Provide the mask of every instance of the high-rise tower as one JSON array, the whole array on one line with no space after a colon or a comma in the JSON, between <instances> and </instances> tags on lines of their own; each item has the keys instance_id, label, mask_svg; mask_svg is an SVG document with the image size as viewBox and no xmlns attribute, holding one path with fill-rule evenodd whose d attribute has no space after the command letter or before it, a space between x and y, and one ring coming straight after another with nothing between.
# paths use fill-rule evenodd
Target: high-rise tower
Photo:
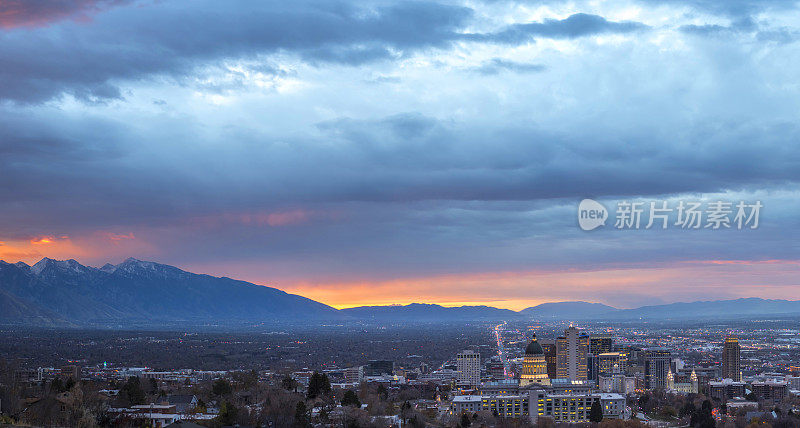
<instances>
[{"instance_id":1,"label":"high-rise tower","mask_svg":"<svg viewBox=\"0 0 800 428\"><path fill-rule=\"evenodd\" d=\"M737 337L733 336L728 336L725 340L723 348L722 359L722 379L731 379L740 383L741 379L740 354L740 345Z\"/></svg>"},{"instance_id":2,"label":"high-rise tower","mask_svg":"<svg viewBox=\"0 0 800 428\"><path fill-rule=\"evenodd\" d=\"M557 377L562 379L583 380L587 380L587 357L589 341L587 336L581 336L577 328L571 326L565 330L564 336L557 338L556 343Z\"/></svg>"}]
</instances>

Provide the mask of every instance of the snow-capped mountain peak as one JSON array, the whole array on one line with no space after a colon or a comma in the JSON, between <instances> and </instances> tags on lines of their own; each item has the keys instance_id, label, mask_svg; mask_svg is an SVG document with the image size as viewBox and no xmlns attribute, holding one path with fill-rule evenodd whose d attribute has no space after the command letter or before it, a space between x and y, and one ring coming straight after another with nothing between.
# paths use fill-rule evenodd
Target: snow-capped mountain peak
<instances>
[{"instance_id":1,"label":"snow-capped mountain peak","mask_svg":"<svg viewBox=\"0 0 800 428\"><path fill-rule=\"evenodd\" d=\"M47 257L46 256L30 268L32 273L36 275L41 275L47 268L57 269L64 271L78 273L84 273L92 269L85 266L73 259L70 259L62 261L55 260Z\"/></svg>"}]
</instances>

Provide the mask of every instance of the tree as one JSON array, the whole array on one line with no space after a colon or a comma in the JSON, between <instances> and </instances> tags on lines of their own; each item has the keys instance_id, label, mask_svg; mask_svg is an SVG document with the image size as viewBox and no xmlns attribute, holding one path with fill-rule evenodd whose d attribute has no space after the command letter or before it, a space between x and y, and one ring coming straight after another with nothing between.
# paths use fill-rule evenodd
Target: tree
<instances>
[{"instance_id":1,"label":"tree","mask_svg":"<svg viewBox=\"0 0 800 428\"><path fill-rule=\"evenodd\" d=\"M693 415L696 411L696 406L695 406L693 401L689 400L688 399L682 408L681 408L680 412L680 416L682 417L689 416Z\"/></svg>"},{"instance_id":2,"label":"tree","mask_svg":"<svg viewBox=\"0 0 800 428\"><path fill-rule=\"evenodd\" d=\"M305 402L301 400L297 402L295 413L295 422L298 427L305 427L309 424L308 420L308 416L307 409Z\"/></svg>"},{"instance_id":3,"label":"tree","mask_svg":"<svg viewBox=\"0 0 800 428\"><path fill-rule=\"evenodd\" d=\"M660 408L660 409L658 413L659 417L664 420L668 420L673 419L677 416L677 412L674 407L673 407L669 405L665 405Z\"/></svg>"},{"instance_id":4,"label":"tree","mask_svg":"<svg viewBox=\"0 0 800 428\"><path fill-rule=\"evenodd\" d=\"M232 380L235 385L237 385L237 389L249 390L257 386L259 379L259 373L255 370L248 371L239 371L232 373Z\"/></svg>"},{"instance_id":5,"label":"tree","mask_svg":"<svg viewBox=\"0 0 800 428\"><path fill-rule=\"evenodd\" d=\"M218 379L213 383L212 390L213 394L220 396L223 396L232 393L232 388L230 384L227 380L223 379Z\"/></svg>"},{"instance_id":6,"label":"tree","mask_svg":"<svg viewBox=\"0 0 800 428\"><path fill-rule=\"evenodd\" d=\"M152 394L156 393L158 390L158 383L156 379L152 378L150 378L149 383L149 393Z\"/></svg>"},{"instance_id":7,"label":"tree","mask_svg":"<svg viewBox=\"0 0 800 428\"><path fill-rule=\"evenodd\" d=\"M413 412L413 411L412 407L408 401L406 401L401 405L400 410L400 416L403 420L405 423L410 418Z\"/></svg>"},{"instance_id":8,"label":"tree","mask_svg":"<svg viewBox=\"0 0 800 428\"><path fill-rule=\"evenodd\" d=\"M310 399L314 399L320 396L326 395L330 394L331 390L330 382L326 374L321 374L315 371L312 375L309 381L307 396Z\"/></svg>"},{"instance_id":9,"label":"tree","mask_svg":"<svg viewBox=\"0 0 800 428\"><path fill-rule=\"evenodd\" d=\"M599 400L594 400L591 407L589 417L589 421L593 423L600 423L603 419L603 413L601 404Z\"/></svg>"},{"instance_id":10,"label":"tree","mask_svg":"<svg viewBox=\"0 0 800 428\"><path fill-rule=\"evenodd\" d=\"M341 401L341 406L346 406L361 407L361 404L359 398L353 390L347 390L344 395Z\"/></svg>"},{"instance_id":11,"label":"tree","mask_svg":"<svg viewBox=\"0 0 800 428\"><path fill-rule=\"evenodd\" d=\"M410 424L412 428L425 428L426 424L423 418L418 414L416 414L410 419L409 424Z\"/></svg>"},{"instance_id":12,"label":"tree","mask_svg":"<svg viewBox=\"0 0 800 428\"><path fill-rule=\"evenodd\" d=\"M297 388L298 384L294 378L287 374L282 380L281 383L282 387L288 391L292 391L297 392Z\"/></svg>"},{"instance_id":13,"label":"tree","mask_svg":"<svg viewBox=\"0 0 800 428\"><path fill-rule=\"evenodd\" d=\"M146 398L145 393L141 385L139 378L135 376L130 376L124 386L121 389L125 392L128 398L130 405L136 405L145 404Z\"/></svg>"},{"instance_id":14,"label":"tree","mask_svg":"<svg viewBox=\"0 0 800 428\"><path fill-rule=\"evenodd\" d=\"M224 426L227 425L231 425L235 424L238 416L238 409L229 402L225 400L220 407L219 413L217 417L215 418L216 422Z\"/></svg>"},{"instance_id":15,"label":"tree","mask_svg":"<svg viewBox=\"0 0 800 428\"><path fill-rule=\"evenodd\" d=\"M198 413L204 413L207 411L207 407L205 402L201 399L198 398L198 402L193 410L193 412Z\"/></svg>"},{"instance_id":16,"label":"tree","mask_svg":"<svg viewBox=\"0 0 800 428\"><path fill-rule=\"evenodd\" d=\"M379 384L376 392L380 399L384 401L388 399L388 391L384 385L383 384Z\"/></svg>"},{"instance_id":17,"label":"tree","mask_svg":"<svg viewBox=\"0 0 800 428\"><path fill-rule=\"evenodd\" d=\"M462 415L460 425L462 428L466 428L470 426L472 424L472 420L471 419L467 413L462 413Z\"/></svg>"},{"instance_id":18,"label":"tree","mask_svg":"<svg viewBox=\"0 0 800 428\"><path fill-rule=\"evenodd\" d=\"M56 377L51 383L50 387L50 391L54 393L60 393L65 391L64 386L62 381L60 378Z\"/></svg>"},{"instance_id":19,"label":"tree","mask_svg":"<svg viewBox=\"0 0 800 428\"><path fill-rule=\"evenodd\" d=\"M638 400L638 405L641 410L646 413L647 411L647 407L650 401L650 396L648 395L642 395Z\"/></svg>"},{"instance_id":20,"label":"tree","mask_svg":"<svg viewBox=\"0 0 800 428\"><path fill-rule=\"evenodd\" d=\"M694 414L692 415L690 423L692 427L699 428L713 428L716 426L716 422L713 417L712 412L713 408L713 404L708 400L704 400L700 408L696 410Z\"/></svg>"}]
</instances>

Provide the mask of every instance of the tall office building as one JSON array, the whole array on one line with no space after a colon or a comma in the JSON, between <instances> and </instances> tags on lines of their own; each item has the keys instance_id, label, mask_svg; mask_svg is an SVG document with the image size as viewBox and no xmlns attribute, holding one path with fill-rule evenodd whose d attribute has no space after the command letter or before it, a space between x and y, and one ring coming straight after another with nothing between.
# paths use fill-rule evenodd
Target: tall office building
<instances>
[{"instance_id":1,"label":"tall office building","mask_svg":"<svg viewBox=\"0 0 800 428\"><path fill-rule=\"evenodd\" d=\"M589 341L589 353L596 355L612 352L613 340L610 334L600 333L602 334L591 334Z\"/></svg>"},{"instance_id":2,"label":"tall office building","mask_svg":"<svg viewBox=\"0 0 800 428\"><path fill-rule=\"evenodd\" d=\"M545 358L547 370L548 378L553 379L557 378L557 369L556 371L557 364L556 347L554 339L539 339L538 342L542 346Z\"/></svg>"},{"instance_id":3,"label":"tall office building","mask_svg":"<svg viewBox=\"0 0 800 428\"><path fill-rule=\"evenodd\" d=\"M626 358L619 352L609 352L607 353L598 354L598 362L599 366L598 371L598 375L609 375L615 373L626 373Z\"/></svg>"},{"instance_id":4,"label":"tall office building","mask_svg":"<svg viewBox=\"0 0 800 428\"><path fill-rule=\"evenodd\" d=\"M524 387L531 384L550 385L550 380L547 374L547 365L543 348L538 342L534 334L532 341L526 347L520 380L520 386Z\"/></svg>"},{"instance_id":5,"label":"tall office building","mask_svg":"<svg viewBox=\"0 0 800 428\"><path fill-rule=\"evenodd\" d=\"M645 388L651 390L660 388L663 389L667 387L667 379L670 372L671 355L669 350L665 348L648 348L644 350L644 356Z\"/></svg>"},{"instance_id":6,"label":"tall office building","mask_svg":"<svg viewBox=\"0 0 800 428\"><path fill-rule=\"evenodd\" d=\"M597 381L599 374L599 356L589 353L587 356L587 379L591 381Z\"/></svg>"},{"instance_id":7,"label":"tall office building","mask_svg":"<svg viewBox=\"0 0 800 428\"><path fill-rule=\"evenodd\" d=\"M346 368L344 371L344 381L347 383L351 383L360 384L364 379L364 366L355 366L357 367Z\"/></svg>"},{"instance_id":8,"label":"tall office building","mask_svg":"<svg viewBox=\"0 0 800 428\"><path fill-rule=\"evenodd\" d=\"M393 361L387 360L370 360L365 368L364 375L371 376L392 375L394 372L394 365Z\"/></svg>"},{"instance_id":9,"label":"tall office building","mask_svg":"<svg viewBox=\"0 0 800 428\"><path fill-rule=\"evenodd\" d=\"M457 365L457 382L460 387L476 387L480 385L480 354L471 350L465 350L457 354L456 367Z\"/></svg>"},{"instance_id":10,"label":"tall office building","mask_svg":"<svg viewBox=\"0 0 800 428\"><path fill-rule=\"evenodd\" d=\"M486 364L486 370L489 376L494 380L503 380L505 377L505 367L500 357L495 354Z\"/></svg>"},{"instance_id":11,"label":"tall office building","mask_svg":"<svg viewBox=\"0 0 800 428\"><path fill-rule=\"evenodd\" d=\"M722 379L731 379L740 383L741 379L740 356L740 345L737 337L729 336L725 339L722 356Z\"/></svg>"},{"instance_id":12,"label":"tall office building","mask_svg":"<svg viewBox=\"0 0 800 428\"><path fill-rule=\"evenodd\" d=\"M565 332L563 336L556 339L556 359L557 365L556 370L557 378L561 379L582 380L586 380L588 372L587 363L587 359L589 340L588 336L582 336L574 326L570 326Z\"/></svg>"}]
</instances>

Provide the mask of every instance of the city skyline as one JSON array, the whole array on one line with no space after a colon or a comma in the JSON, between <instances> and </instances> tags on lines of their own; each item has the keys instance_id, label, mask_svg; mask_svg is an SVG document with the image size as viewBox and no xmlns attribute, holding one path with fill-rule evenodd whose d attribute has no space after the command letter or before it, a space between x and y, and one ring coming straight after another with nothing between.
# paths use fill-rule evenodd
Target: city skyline
<instances>
[{"instance_id":1,"label":"city skyline","mask_svg":"<svg viewBox=\"0 0 800 428\"><path fill-rule=\"evenodd\" d=\"M44 256L99 266L133 257L270 286L338 307L426 302L452 306L467 304L520 309L543 302L585 300L625 308L672 302L747 297L800 299L800 223L797 113L800 109L800 88L796 83L800 13L795 4L778 1L707 2L694 0L597 2L431 1L246 3L201 1L188 8L174 1L86 1L48 2L0 1L0 112L3 190L0 194L0 260L34 263ZM579 229L576 209L585 197L611 208L624 201L763 203L758 229L681 229L615 230L611 225L589 232Z\"/></svg>"}]
</instances>

